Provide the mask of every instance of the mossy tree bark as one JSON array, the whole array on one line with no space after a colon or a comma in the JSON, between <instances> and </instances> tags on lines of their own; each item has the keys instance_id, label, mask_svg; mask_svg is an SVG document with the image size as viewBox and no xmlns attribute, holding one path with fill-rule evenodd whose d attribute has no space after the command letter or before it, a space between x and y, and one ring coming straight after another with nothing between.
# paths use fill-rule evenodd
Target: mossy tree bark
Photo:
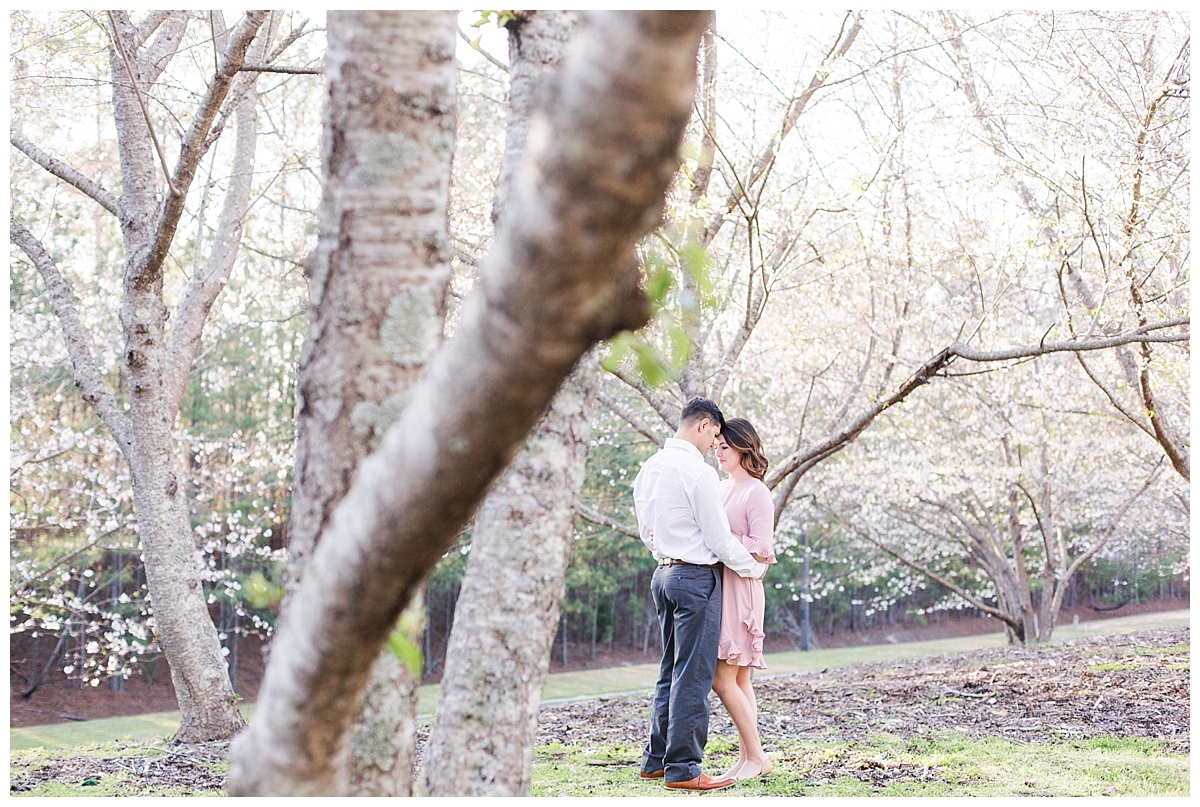
<instances>
[{"instance_id":1,"label":"mossy tree bark","mask_svg":"<svg viewBox=\"0 0 1200 807\"><path fill-rule=\"evenodd\" d=\"M679 144L694 96L696 51L708 12L649 11L590 13L577 43L551 83L545 104L535 113L522 166L514 179L512 208L481 271L480 287L467 303L454 336L434 355L401 418L388 430L378 450L359 464L350 488L317 543L277 633L252 726L235 740L230 757L229 790L232 795L336 794L342 791L336 765L373 663L399 615L541 415L579 359L598 341L646 323L649 313L634 252L635 243L660 222L666 190L679 165Z\"/></svg>"},{"instance_id":2,"label":"mossy tree bark","mask_svg":"<svg viewBox=\"0 0 1200 807\"><path fill-rule=\"evenodd\" d=\"M511 465L505 470L476 514L469 554L446 656L446 665L423 771L429 793L435 796L528 795L538 711L561 607L572 536L575 504L583 479L598 366L584 361L564 384ZM536 103L580 24L579 12L523 11L509 24L510 114L492 218L500 226L507 214L511 180L520 163Z\"/></svg>"},{"instance_id":3,"label":"mossy tree bark","mask_svg":"<svg viewBox=\"0 0 1200 807\"><path fill-rule=\"evenodd\" d=\"M287 611L316 546L357 467L407 405L412 384L441 339L450 266L447 218L456 103L455 28L454 12L338 11L329 15L325 72L329 81L323 146L324 186L317 247L310 258L310 317L306 346L300 362L295 486L293 491ZM345 773L350 793L375 796L411 795L415 754L416 674L386 650L378 657L352 735Z\"/></svg>"}]
</instances>

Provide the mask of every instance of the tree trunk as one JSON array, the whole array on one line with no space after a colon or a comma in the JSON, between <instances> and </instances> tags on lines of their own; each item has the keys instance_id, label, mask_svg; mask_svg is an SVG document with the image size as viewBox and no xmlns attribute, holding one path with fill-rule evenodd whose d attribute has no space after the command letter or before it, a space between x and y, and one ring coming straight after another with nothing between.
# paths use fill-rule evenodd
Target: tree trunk
<instances>
[{"instance_id":1,"label":"tree trunk","mask_svg":"<svg viewBox=\"0 0 1200 807\"><path fill-rule=\"evenodd\" d=\"M447 653L447 664L423 770L431 796L528 795L537 715L562 601L576 499L583 480L598 367L586 361L568 378L522 450L492 490L476 515L468 560ZM579 24L578 12L522 12L509 27L511 113L492 218L498 225L504 221L512 178L523 152L534 106Z\"/></svg>"},{"instance_id":2,"label":"tree trunk","mask_svg":"<svg viewBox=\"0 0 1200 807\"><path fill-rule=\"evenodd\" d=\"M167 310L163 300L162 260L178 219L167 212L173 199L180 208L194 169L182 161L162 208L158 203L152 135L139 98L159 64L149 64L131 56L129 30L115 24L112 62L114 111L122 164L121 226L125 249L125 274L120 315L124 338L124 357L129 382L130 428L120 446L130 466L134 507L160 646L167 659L182 718L177 738L184 741L204 741L228 738L245 725L236 707L235 696L201 582L201 570L185 502L185 476L173 433L179 400L165 329ZM224 58L225 75L220 73L211 86L216 100L199 110L196 121L214 118L221 99L232 85L233 63L243 61L255 33L266 17L265 12L243 22Z\"/></svg>"},{"instance_id":3,"label":"tree trunk","mask_svg":"<svg viewBox=\"0 0 1200 807\"><path fill-rule=\"evenodd\" d=\"M317 247L311 259L311 313L306 347L300 363L295 486L292 499L288 609L319 537L349 486L353 472L407 405L411 386L441 338L450 273L447 228L448 199L455 116L454 12L363 11L330 13L325 72L331 82L325 116L324 189ZM415 757L415 673L387 650L376 661L352 735L347 774L351 793L376 796L411 795Z\"/></svg>"},{"instance_id":4,"label":"tree trunk","mask_svg":"<svg viewBox=\"0 0 1200 807\"><path fill-rule=\"evenodd\" d=\"M708 12L595 12L552 83L546 105L533 116L529 149L514 182L512 209L481 272L480 286L467 302L453 338L433 357L401 418L388 431L378 450L360 463L349 491L330 519L275 637L253 724L233 742L228 788L232 795L333 794L341 791L336 764L372 664L400 613L474 511L495 477L510 461L580 357L598 341L648 321L648 304L639 287L634 246L659 222L666 190L678 167L678 148L694 94L696 49Z\"/></svg>"},{"instance_id":5,"label":"tree trunk","mask_svg":"<svg viewBox=\"0 0 1200 807\"><path fill-rule=\"evenodd\" d=\"M562 387L521 452L495 485L476 515L470 554L455 615L441 688L423 768L430 796L528 796L538 712L561 608L573 530L574 506L583 478L597 370L590 362L582 364Z\"/></svg>"}]
</instances>

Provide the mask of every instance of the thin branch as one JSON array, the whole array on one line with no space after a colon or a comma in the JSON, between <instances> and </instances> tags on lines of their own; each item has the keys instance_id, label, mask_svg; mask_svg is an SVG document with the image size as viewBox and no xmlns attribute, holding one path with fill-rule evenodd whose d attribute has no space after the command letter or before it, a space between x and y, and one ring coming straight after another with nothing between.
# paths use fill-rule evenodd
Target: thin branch
<instances>
[{"instance_id":1,"label":"thin branch","mask_svg":"<svg viewBox=\"0 0 1200 807\"><path fill-rule=\"evenodd\" d=\"M701 239L706 244L711 242L724 222L726 215L737 207L749 188L758 182L774 161L780 145L793 128L814 95L825 83L835 66L847 53L862 27L862 12L847 12L837 38L811 78L807 87L797 96L791 98L781 126L755 161L745 184L730 192L720 210L710 220Z\"/></svg>"},{"instance_id":2,"label":"thin branch","mask_svg":"<svg viewBox=\"0 0 1200 807\"><path fill-rule=\"evenodd\" d=\"M646 384L636 373L623 366L619 366L611 371L613 375L637 391L655 410L664 421L674 432L678 427L678 419L681 406L667 401Z\"/></svg>"},{"instance_id":3,"label":"thin branch","mask_svg":"<svg viewBox=\"0 0 1200 807\"><path fill-rule=\"evenodd\" d=\"M1190 333L1166 334L1156 334L1151 331L1190 324L1190 317L1185 317L1167 321L1145 325L1127 333L1101 339L1083 340L1072 340L991 351L976 350L957 342L948 348L952 355L969 361L982 362L1002 361L1046 355L1059 352L1070 352L1075 353L1107 349L1123 345L1137 343L1172 343L1189 341Z\"/></svg>"},{"instance_id":4,"label":"thin branch","mask_svg":"<svg viewBox=\"0 0 1200 807\"><path fill-rule=\"evenodd\" d=\"M123 450L128 447L130 425L127 417L116 403L113 394L101 379L86 332L79 319L71 288L42 244L32 233L14 218L10 217L10 237L33 263L45 283L50 301L59 320L72 364L75 383L83 399L92 406L115 437Z\"/></svg>"},{"instance_id":5,"label":"thin branch","mask_svg":"<svg viewBox=\"0 0 1200 807\"><path fill-rule=\"evenodd\" d=\"M1063 576L1063 580L1069 580L1082 565L1086 563L1100 551L1112 536L1128 511L1140 496L1151 487L1161 471L1161 467L1156 467L1149 475L1145 481L1122 505L1103 534L1084 552L1074 560Z\"/></svg>"},{"instance_id":6,"label":"thin branch","mask_svg":"<svg viewBox=\"0 0 1200 807\"><path fill-rule=\"evenodd\" d=\"M606 516L593 508L580 502L576 502L576 511L581 517L590 522L613 530L627 536L640 539L640 534L636 528Z\"/></svg>"},{"instance_id":7,"label":"thin branch","mask_svg":"<svg viewBox=\"0 0 1200 807\"><path fill-rule=\"evenodd\" d=\"M143 116L144 121L158 157L172 197L179 195L179 191L173 182L165 154L154 127L128 53L126 51L122 36L112 12L107 12L111 28L111 40L121 62Z\"/></svg>"},{"instance_id":8,"label":"thin branch","mask_svg":"<svg viewBox=\"0 0 1200 807\"><path fill-rule=\"evenodd\" d=\"M244 219L249 206L257 143L255 78L249 78L236 108L238 122L230 184L224 202L206 266L193 273L175 310L172 329L167 345L166 363L167 405L169 411L175 411L182 397L200 338L210 309L227 282L238 254ZM251 47L251 54L261 57L267 46L266 37L257 37Z\"/></svg>"},{"instance_id":9,"label":"thin branch","mask_svg":"<svg viewBox=\"0 0 1200 807\"><path fill-rule=\"evenodd\" d=\"M831 456L854 440L884 410L901 402L912 392L944 372L945 368L957 358L983 363L1041 356L1059 352L1078 352L1100 350L1138 342L1188 342L1189 334L1156 334L1155 331L1190 324L1190 318L1184 317L1145 325L1130 332L1107 338L1083 341L1073 340L992 351L976 350L956 342L926 361L899 389L886 398L878 401L858 415L846 428L815 444L796 451L782 461L765 481L769 488L774 489L790 474L803 464Z\"/></svg>"},{"instance_id":10,"label":"thin branch","mask_svg":"<svg viewBox=\"0 0 1200 807\"><path fill-rule=\"evenodd\" d=\"M852 526L856 533L873 545L911 569L927 577L953 592L981 611L997 618L1016 629L1020 624L1010 615L998 608L988 605L948 578L937 573L922 564L910 560L888 546L872 537L868 534Z\"/></svg>"},{"instance_id":11,"label":"thin branch","mask_svg":"<svg viewBox=\"0 0 1200 807\"><path fill-rule=\"evenodd\" d=\"M468 43L472 48L494 66L506 73L510 72L509 66L502 62L498 59L479 46L462 30L461 26L457 26L457 31L458 35L463 41Z\"/></svg>"},{"instance_id":12,"label":"thin branch","mask_svg":"<svg viewBox=\"0 0 1200 807\"><path fill-rule=\"evenodd\" d=\"M1081 353L1076 353L1075 357L1087 375L1104 394L1115 409L1131 423L1151 437L1155 436L1151 427L1143 423L1136 412L1126 406L1118 399L1116 395L1093 371Z\"/></svg>"},{"instance_id":13,"label":"thin branch","mask_svg":"<svg viewBox=\"0 0 1200 807\"><path fill-rule=\"evenodd\" d=\"M311 68L265 65L251 65L247 64L239 68L240 72L268 73L272 73L296 75L321 75L323 71L319 68Z\"/></svg>"},{"instance_id":14,"label":"thin branch","mask_svg":"<svg viewBox=\"0 0 1200 807\"><path fill-rule=\"evenodd\" d=\"M99 204L107 211L120 218L120 208L119 201L107 189L87 177L63 161L50 155L43 151L16 130L10 130L10 142L19 150L54 176L75 188Z\"/></svg>"},{"instance_id":15,"label":"thin branch","mask_svg":"<svg viewBox=\"0 0 1200 807\"><path fill-rule=\"evenodd\" d=\"M156 277L161 270L184 208L186 194L207 146L207 136L215 118L237 75L252 41L270 12L254 11L247 13L229 37L229 44L222 56L222 62L197 107L197 111L182 142L171 186L175 190L163 200L155 230L155 236L137 272L143 279Z\"/></svg>"},{"instance_id":16,"label":"thin branch","mask_svg":"<svg viewBox=\"0 0 1200 807\"><path fill-rule=\"evenodd\" d=\"M666 433L660 433L645 423L620 402L603 391L597 391L597 400L603 404L615 414L656 445L660 445Z\"/></svg>"}]
</instances>

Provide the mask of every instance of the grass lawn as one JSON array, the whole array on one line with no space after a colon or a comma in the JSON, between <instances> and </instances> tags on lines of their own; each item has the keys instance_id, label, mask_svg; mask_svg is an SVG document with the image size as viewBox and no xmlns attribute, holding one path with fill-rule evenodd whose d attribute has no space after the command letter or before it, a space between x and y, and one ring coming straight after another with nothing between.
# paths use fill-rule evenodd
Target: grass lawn
<instances>
[{"instance_id":1,"label":"grass lawn","mask_svg":"<svg viewBox=\"0 0 1200 807\"><path fill-rule=\"evenodd\" d=\"M1005 645L1004 634L1000 632L930 641L860 646L820 650L768 653L765 658L771 675L849 666L856 664L968 651ZM149 740L171 735L179 728L178 712L163 712L99 720L10 729L10 750L40 748L65 749L85 744L122 740ZM550 674L543 691L543 699L549 701L652 689L657 676L658 663L651 663ZM1060 641L1082 636L1189 625L1188 611L1178 611L1132 617L1091 621L1056 628L1054 639ZM427 685L419 689L418 712L423 715L431 715L436 705L439 689L438 685ZM245 704L241 709L248 720L253 714L253 704Z\"/></svg>"},{"instance_id":2,"label":"grass lawn","mask_svg":"<svg viewBox=\"0 0 1200 807\"><path fill-rule=\"evenodd\" d=\"M850 743L839 740L777 740L767 746L776 768L766 779L744 782L712 796L1112 796L1141 797L1190 795L1190 758L1171 751L1162 740L1104 736L1087 740L1045 736L1030 744L993 737L972 739L955 731L934 731L908 739L882 732L865 732ZM179 723L178 712L166 712L10 730L10 778L22 784L22 796L132 796L223 795L224 747L203 749L168 744ZM550 745L537 748L532 776L534 796L687 796L636 776L640 747L589 744L574 746ZM964 652L1005 645L1002 633L931 641L767 654L771 674L830 669L864 663ZM547 701L571 700L596 695L650 690L657 674L657 663L552 674L543 693ZM1189 625L1187 611L1067 625L1056 630L1055 640ZM712 737L706 753L705 770L717 774L736 761L737 747L725 737ZM1127 658L1109 660L1097 654L1089 672L1102 673L1131 665ZM427 716L437 703L437 686L421 687L419 709ZM180 765L190 766L194 776L179 778ZM243 713L251 720L254 704L244 704ZM1179 653L1174 646L1158 652Z\"/></svg>"},{"instance_id":3,"label":"grass lawn","mask_svg":"<svg viewBox=\"0 0 1200 807\"><path fill-rule=\"evenodd\" d=\"M994 738L971 740L950 731L924 738L907 740L883 733L865 737L855 743L780 741L767 750L776 767L767 778L741 782L730 788L709 794L713 797L787 796L856 797L884 796L962 797L1049 796L1189 796L1190 758L1168 752L1164 742L1156 740L1104 738L1045 745L1025 745ZM604 796L687 797L692 794L672 792L659 783L636 778L640 748L625 746L563 748L553 746L538 748L534 763L532 796ZM723 738L714 738L706 748L705 769L715 772L725 770L737 760L737 747Z\"/></svg>"}]
</instances>

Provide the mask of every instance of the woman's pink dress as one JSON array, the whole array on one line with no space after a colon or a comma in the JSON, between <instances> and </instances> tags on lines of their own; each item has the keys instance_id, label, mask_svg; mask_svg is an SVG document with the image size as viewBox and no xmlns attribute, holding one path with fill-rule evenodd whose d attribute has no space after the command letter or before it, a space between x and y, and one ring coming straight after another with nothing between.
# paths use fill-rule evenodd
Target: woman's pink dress
<instances>
[{"instance_id":1,"label":"woman's pink dress","mask_svg":"<svg viewBox=\"0 0 1200 807\"><path fill-rule=\"evenodd\" d=\"M730 664L766 669L763 654L765 598L762 581L742 577L726 568L723 573L722 619L720 630L718 657ZM723 488L723 502L733 535L739 537L748 551L766 559L767 564L776 562L773 550L774 507L770 491L762 481L753 478L737 485L726 479Z\"/></svg>"}]
</instances>

